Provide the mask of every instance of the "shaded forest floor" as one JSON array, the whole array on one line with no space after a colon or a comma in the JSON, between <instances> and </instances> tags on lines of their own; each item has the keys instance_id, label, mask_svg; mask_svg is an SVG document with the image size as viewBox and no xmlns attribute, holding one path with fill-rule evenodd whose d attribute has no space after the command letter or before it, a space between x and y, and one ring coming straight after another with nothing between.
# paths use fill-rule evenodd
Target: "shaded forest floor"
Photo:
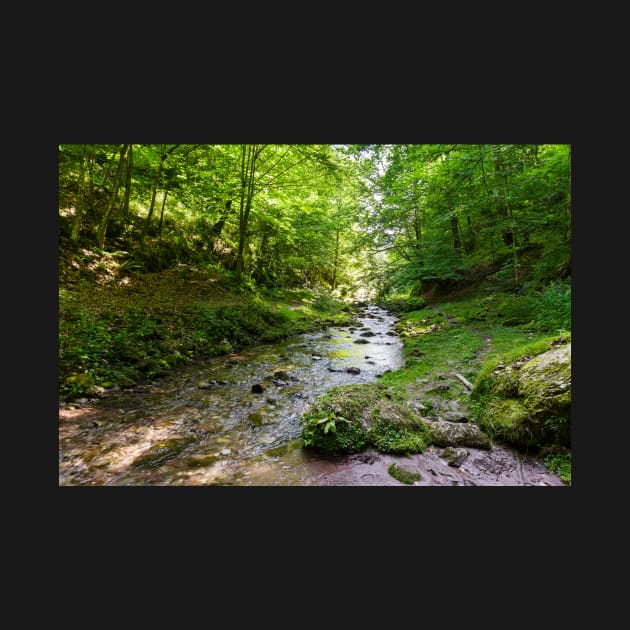
<instances>
[{"instance_id":1,"label":"shaded forest floor","mask_svg":"<svg viewBox=\"0 0 630 630\"><path fill-rule=\"evenodd\" d=\"M125 270L115 254L101 254L85 249L75 255L61 254L59 269L59 391L65 400L101 394L111 388L131 386L138 382L163 375L173 368L193 360L228 353L250 344L275 341L291 335L335 324L348 323L352 316L352 307L330 297L321 287L274 290L263 290L247 282L238 282L231 273L185 263L159 272L143 273Z\"/></svg>"}]
</instances>

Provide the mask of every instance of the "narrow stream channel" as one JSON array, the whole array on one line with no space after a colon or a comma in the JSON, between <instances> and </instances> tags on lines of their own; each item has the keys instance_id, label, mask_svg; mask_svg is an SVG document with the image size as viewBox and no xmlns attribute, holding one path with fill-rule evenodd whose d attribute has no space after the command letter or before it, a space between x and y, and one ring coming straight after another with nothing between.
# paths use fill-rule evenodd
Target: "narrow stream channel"
<instances>
[{"instance_id":1,"label":"narrow stream channel","mask_svg":"<svg viewBox=\"0 0 630 630\"><path fill-rule=\"evenodd\" d=\"M159 381L114 393L75 409L61 409L59 429L59 485L245 485L315 485L319 477L335 468L337 464L300 447L301 416L315 397L333 386L374 381L386 371L399 369L403 365L402 345L393 329L396 318L376 305L369 305L357 314L357 324L297 336L280 343L250 347L237 354L215 358L180 369Z\"/></svg>"}]
</instances>

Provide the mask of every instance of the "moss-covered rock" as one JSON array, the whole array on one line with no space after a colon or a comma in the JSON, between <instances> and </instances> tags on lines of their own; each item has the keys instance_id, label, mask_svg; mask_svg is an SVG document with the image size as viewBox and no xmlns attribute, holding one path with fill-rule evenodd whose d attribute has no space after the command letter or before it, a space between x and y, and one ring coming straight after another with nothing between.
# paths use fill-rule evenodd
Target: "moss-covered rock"
<instances>
[{"instance_id":1,"label":"moss-covered rock","mask_svg":"<svg viewBox=\"0 0 630 630\"><path fill-rule=\"evenodd\" d=\"M422 479L420 471L406 467L396 463L392 463L388 468L388 473L400 482L410 485L417 481Z\"/></svg>"},{"instance_id":2,"label":"moss-covered rock","mask_svg":"<svg viewBox=\"0 0 630 630\"><path fill-rule=\"evenodd\" d=\"M430 428L432 439L432 444L442 447L469 447L483 449L489 449L493 446L490 437L475 424L465 423L455 423L441 420L439 421L427 421Z\"/></svg>"},{"instance_id":3,"label":"moss-covered rock","mask_svg":"<svg viewBox=\"0 0 630 630\"><path fill-rule=\"evenodd\" d=\"M303 417L304 425L302 436L305 447L311 447L337 453L348 453L357 452L369 447L373 447L380 452L393 453L412 453L422 452L430 442L431 436L422 418L410 408L402 397L385 388L368 384L335 387L320 398Z\"/></svg>"},{"instance_id":4,"label":"moss-covered rock","mask_svg":"<svg viewBox=\"0 0 630 630\"><path fill-rule=\"evenodd\" d=\"M550 349L528 360L515 362L488 374L476 384L472 394L474 417L479 426L495 438L522 448L552 445L570 447L571 391L571 343Z\"/></svg>"}]
</instances>

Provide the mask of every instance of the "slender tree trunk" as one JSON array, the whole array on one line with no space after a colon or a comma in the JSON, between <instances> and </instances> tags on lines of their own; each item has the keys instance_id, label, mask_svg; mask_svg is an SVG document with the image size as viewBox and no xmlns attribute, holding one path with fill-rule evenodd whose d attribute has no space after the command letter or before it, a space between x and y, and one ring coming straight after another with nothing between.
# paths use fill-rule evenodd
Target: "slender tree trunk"
<instances>
[{"instance_id":1,"label":"slender tree trunk","mask_svg":"<svg viewBox=\"0 0 630 630\"><path fill-rule=\"evenodd\" d=\"M509 214L511 222L511 241L513 257L514 271L514 275L515 283L516 287L520 286L520 281L518 252L516 244L515 224L514 221L512 209L509 209Z\"/></svg>"},{"instance_id":2,"label":"slender tree trunk","mask_svg":"<svg viewBox=\"0 0 630 630\"><path fill-rule=\"evenodd\" d=\"M168 193L168 189L165 188L161 210L159 225L158 232L161 238L162 232L163 220L164 216L164 212L166 200Z\"/></svg>"},{"instance_id":3,"label":"slender tree trunk","mask_svg":"<svg viewBox=\"0 0 630 630\"><path fill-rule=\"evenodd\" d=\"M215 244L218 239L219 239L226 221L230 214L232 203L232 199L228 199L225 205L225 209L213 226L210 228L209 233L211 240L211 244L213 248Z\"/></svg>"},{"instance_id":4,"label":"slender tree trunk","mask_svg":"<svg viewBox=\"0 0 630 630\"><path fill-rule=\"evenodd\" d=\"M108 222L116 203L121 177L125 163L126 155L129 145L127 144L123 144L120 152L120 156L113 184L113 188L108 206L101 221L97 231L97 244L100 249L104 249L105 236Z\"/></svg>"},{"instance_id":5,"label":"slender tree trunk","mask_svg":"<svg viewBox=\"0 0 630 630\"><path fill-rule=\"evenodd\" d=\"M160 160L155 179L150 207L145 221L141 235L141 241L143 241L149 229L155 205L155 200L160 183L164 164L169 156L180 144L176 144L167 151L166 150L166 144L162 148Z\"/></svg>"},{"instance_id":6,"label":"slender tree trunk","mask_svg":"<svg viewBox=\"0 0 630 630\"><path fill-rule=\"evenodd\" d=\"M461 261L461 242L458 217L453 213L450 221L451 225L451 229L453 240L453 245L457 256Z\"/></svg>"},{"instance_id":7,"label":"slender tree trunk","mask_svg":"<svg viewBox=\"0 0 630 630\"><path fill-rule=\"evenodd\" d=\"M237 278L240 279L245 269L244 253L246 244L248 222L255 190L256 163L258 158L264 147L257 145L242 145L241 176L241 188L239 210L239 237L235 269Z\"/></svg>"},{"instance_id":8,"label":"slender tree trunk","mask_svg":"<svg viewBox=\"0 0 630 630\"><path fill-rule=\"evenodd\" d=\"M498 156L497 145L493 145L494 155L494 170L496 185L502 196L496 201L496 211L500 218L504 220L508 218L508 208L505 200L506 196L506 177L504 171L504 167L503 160ZM513 231L501 227L501 236L505 245L509 247L513 244Z\"/></svg>"},{"instance_id":9,"label":"slender tree trunk","mask_svg":"<svg viewBox=\"0 0 630 630\"><path fill-rule=\"evenodd\" d=\"M131 181L133 162L133 145L129 145L129 148L127 156L127 161L125 189L125 193L122 208L122 214L126 224L129 222L129 206L131 187Z\"/></svg>"},{"instance_id":10,"label":"slender tree trunk","mask_svg":"<svg viewBox=\"0 0 630 630\"><path fill-rule=\"evenodd\" d=\"M333 267L333 272L331 286L333 291L337 288L337 277L339 257L339 250L340 230L338 227L336 230L336 239L334 260Z\"/></svg>"},{"instance_id":11,"label":"slender tree trunk","mask_svg":"<svg viewBox=\"0 0 630 630\"><path fill-rule=\"evenodd\" d=\"M141 235L141 241L145 241L144 240L148 232L154 210L156 197L158 188L160 183L162 170L165 157L166 156L162 155L159 164L154 182L151 201L149 210L146 218L144 223Z\"/></svg>"},{"instance_id":12,"label":"slender tree trunk","mask_svg":"<svg viewBox=\"0 0 630 630\"><path fill-rule=\"evenodd\" d=\"M70 238L71 242L76 246L78 244L78 240L82 225L85 212L85 194L84 190L85 184L85 178L86 164L88 160L88 156L86 152L86 145L82 145L82 149L77 186L75 205L75 214L72 226Z\"/></svg>"}]
</instances>

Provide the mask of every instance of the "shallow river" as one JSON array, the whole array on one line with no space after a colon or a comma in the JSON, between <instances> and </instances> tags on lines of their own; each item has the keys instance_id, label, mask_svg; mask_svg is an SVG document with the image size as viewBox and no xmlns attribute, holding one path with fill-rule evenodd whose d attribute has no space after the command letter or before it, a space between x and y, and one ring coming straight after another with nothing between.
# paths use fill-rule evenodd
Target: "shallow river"
<instances>
[{"instance_id":1,"label":"shallow river","mask_svg":"<svg viewBox=\"0 0 630 630\"><path fill-rule=\"evenodd\" d=\"M59 485L318 485L321 479L340 466L332 461L300 447L301 416L316 396L333 386L374 381L386 371L403 367L402 344L392 329L396 318L375 305L370 305L357 314L357 324L294 337L281 343L250 347L236 354L214 358L177 370L159 381L109 394L102 399L85 401L79 406L60 409L59 436Z\"/></svg>"}]
</instances>

